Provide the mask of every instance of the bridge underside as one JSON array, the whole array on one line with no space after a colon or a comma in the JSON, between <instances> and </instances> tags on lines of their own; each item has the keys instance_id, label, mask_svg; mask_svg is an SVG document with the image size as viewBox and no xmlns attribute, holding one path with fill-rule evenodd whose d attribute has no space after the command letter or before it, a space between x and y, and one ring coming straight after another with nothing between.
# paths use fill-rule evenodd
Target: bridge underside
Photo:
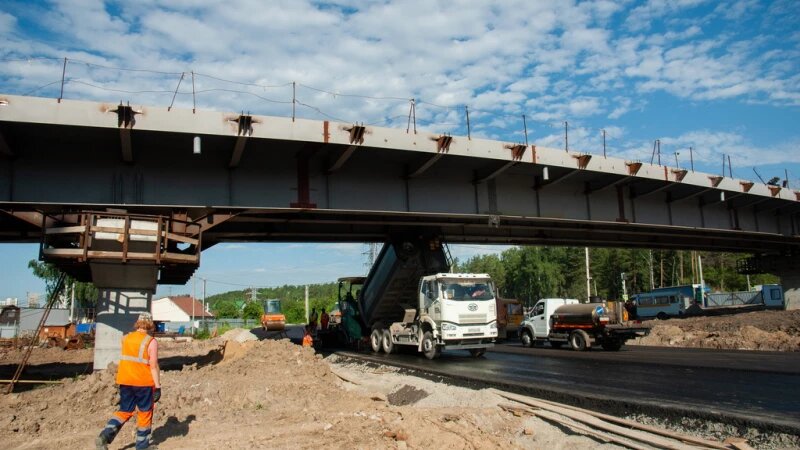
<instances>
[{"instance_id":1,"label":"bridge underside","mask_svg":"<svg viewBox=\"0 0 800 450\"><path fill-rule=\"evenodd\" d=\"M446 242L459 243L652 248L787 254L800 251L798 246L787 245L785 238L768 233L755 233L727 230L594 221L481 214L404 213L377 211L229 208L179 208L155 206L127 206L123 209L129 214L151 214L170 217L178 213L193 217L208 228L202 235L202 250L222 242L386 242L393 235L413 233L441 236ZM74 212L120 210L120 205L57 205L0 203L0 211L36 211L56 217ZM0 215L0 240L7 242L40 242L42 234L41 228L8 215Z\"/></svg>"},{"instance_id":2,"label":"bridge underside","mask_svg":"<svg viewBox=\"0 0 800 450\"><path fill-rule=\"evenodd\" d=\"M387 241L390 236L412 232L441 236L447 242L691 249L779 254L795 258L800 252L800 192L657 165L502 142L308 120L149 108L137 110L120 105L14 97L0 101L0 212L0 242L41 242L50 227L72 230L87 224L68 217L91 212L157 216L173 223L156 234L175 238L170 249L158 244L152 253L156 262L177 257L176 242L195 242L200 250L222 242L348 242ZM193 271L191 267L164 278L162 282L179 282ZM196 231L173 227L182 222ZM84 228L84 240L94 231Z\"/></svg>"}]
</instances>

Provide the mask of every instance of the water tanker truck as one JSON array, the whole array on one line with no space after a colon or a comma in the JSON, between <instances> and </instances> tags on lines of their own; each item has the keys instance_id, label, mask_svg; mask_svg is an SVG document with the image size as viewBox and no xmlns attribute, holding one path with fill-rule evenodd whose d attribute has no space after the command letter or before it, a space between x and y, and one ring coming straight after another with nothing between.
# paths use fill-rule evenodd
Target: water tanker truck
<instances>
[{"instance_id":1,"label":"water tanker truck","mask_svg":"<svg viewBox=\"0 0 800 450\"><path fill-rule=\"evenodd\" d=\"M649 329L630 322L627 316L627 312L621 302L589 303L579 303L577 299L547 298L538 301L520 326L520 338L524 346L530 347L537 343L549 342L552 347L557 348L568 343L573 350L589 350L593 346L600 345L604 350L618 351L628 339L645 336L649 333Z\"/></svg>"}]
</instances>

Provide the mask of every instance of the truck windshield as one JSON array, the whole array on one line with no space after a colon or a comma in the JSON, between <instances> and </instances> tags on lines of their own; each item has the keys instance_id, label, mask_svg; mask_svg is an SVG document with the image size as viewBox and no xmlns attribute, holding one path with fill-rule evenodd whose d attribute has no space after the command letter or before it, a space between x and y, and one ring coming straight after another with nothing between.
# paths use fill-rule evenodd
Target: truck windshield
<instances>
[{"instance_id":1,"label":"truck windshield","mask_svg":"<svg viewBox=\"0 0 800 450\"><path fill-rule=\"evenodd\" d=\"M449 280L445 279L440 281L443 299L463 301L474 300L490 300L494 298L494 294L492 288L491 283L485 280Z\"/></svg>"}]
</instances>

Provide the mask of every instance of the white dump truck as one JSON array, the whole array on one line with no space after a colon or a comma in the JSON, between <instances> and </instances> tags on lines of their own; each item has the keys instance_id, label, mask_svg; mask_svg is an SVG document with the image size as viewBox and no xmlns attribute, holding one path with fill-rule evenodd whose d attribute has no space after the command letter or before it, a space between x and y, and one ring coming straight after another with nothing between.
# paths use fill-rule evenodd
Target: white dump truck
<instances>
[{"instance_id":1,"label":"white dump truck","mask_svg":"<svg viewBox=\"0 0 800 450\"><path fill-rule=\"evenodd\" d=\"M448 265L443 251L435 243L415 241L388 242L382 250L367 278L353 277L340 279L340 292L350 293L340 298L340 307L344 312L342 329L351 343L357 335L368 336L372 351L391 353L399 346L408 346L422 353L429 359L435 359L443 349L464 349L477 358L493 345L497 337L497 316L494 284L488 274L446 273Z\"/></svg>"},{"instance_id":2,"label":"white dump truck","mask_svg":"<svg viewBox=\"0 0 800 450\"><path fill-rule=\"evenodd\" d=\"M581 303L577 299L547 298L538 301L534 306L531 313L525 318L520 326L520 338L523 345L529 347L537 343L549 342L552 347L558 348L567 343L575 350L588 350L594 345L599 345L605 350L614 351L619 350L628 339L645 336L649 333L649 329L628 321L627 312L621 302Z\"/></svg>"}]
</instances>

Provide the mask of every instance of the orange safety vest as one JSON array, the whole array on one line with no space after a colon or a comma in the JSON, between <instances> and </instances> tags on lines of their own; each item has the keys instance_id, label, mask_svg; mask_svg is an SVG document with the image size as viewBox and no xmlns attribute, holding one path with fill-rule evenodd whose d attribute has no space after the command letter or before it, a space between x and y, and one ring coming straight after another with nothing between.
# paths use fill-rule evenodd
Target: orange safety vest
<instances>
[{"instance_id":1,"label":"orange safety vest","mask_svg":"<svg viewBox=\"0 0 800 450\"><path fill-rule=\"evenodd\" d=\"M313 337L312 339L311 335L305 335L303 338L303 344L302 342L303 347L309 347L313 346Z\"/></svg>"},{"instance_id":2,"label":"orange safety vest","mask_svg":"<svg viewBox=\"0 0 800 450\"><path fill-rule=\"evenodd\" d=\"M120 359L118 371L116 379L117 384L142 387L155 385L150 369L148 347L153 338L144 332L134 331L124 336L122 343L122 353Z\"/></svg>"}]
</instances>

